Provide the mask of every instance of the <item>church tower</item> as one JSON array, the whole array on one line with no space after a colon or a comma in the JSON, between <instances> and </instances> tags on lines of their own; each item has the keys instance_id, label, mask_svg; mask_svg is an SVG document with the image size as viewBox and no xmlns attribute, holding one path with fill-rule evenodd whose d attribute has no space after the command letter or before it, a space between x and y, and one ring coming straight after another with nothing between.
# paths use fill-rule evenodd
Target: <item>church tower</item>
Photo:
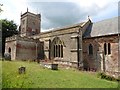
<instances>
[{"instance_id":1,"label":"church tower","mask_svg":"<svg viewBox=\"0 0 120 90\"><path fill-rule=\"evenodd\" d=\"M27 8L27 13L26 11L24 14L21 14L20 27L20 35L23 37L35 35L40 33L41 29L40 31L41 25L41 15L40 14L36 14L29 12L28 11L28 10Z\"/></svg>"}]
</instances>

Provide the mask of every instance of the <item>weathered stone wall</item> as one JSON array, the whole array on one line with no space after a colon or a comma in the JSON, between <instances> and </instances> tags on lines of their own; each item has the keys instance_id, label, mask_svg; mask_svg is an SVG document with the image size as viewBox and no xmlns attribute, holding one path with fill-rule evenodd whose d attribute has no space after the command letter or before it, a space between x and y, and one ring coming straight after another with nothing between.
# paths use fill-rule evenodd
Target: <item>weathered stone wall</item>
<instances>
[{"instance_id":1,"label":"weathered stone wall","mask_svg":"<svg viewBox=\"0 0 120 90\"><path fill-rule=\"evenodd\" d=\"M16 49L17 47L16 55L16 59L21 60L35 60L37 58L36 53L36 43L31 41L28 41L21 40L17 41Z\"/></svg>"},{"instance_id":2,"label":"weathered stone wall","mask_svg":"<svg viewBox=\"0 0 120 90\"><path fill-rule=\"evenodd\" d=\"M69 31L73 31L71 30L74 29L73 32L74 30L77 31L78 29L79 28L72 28L72 29L68 29L68 32L67 34L64 34L64 30L63 32L62 30L60 34L58 30L58 32L53 32L48 34L48 33L44 35L41 35L40 41L44 41L44 44L45 56L48 60L49 56L49 40L51 40L51 43L55 37L59 37L61 41L65 42L64 43L63 48L63 58L61 58L61 60L66 61L73 62L77 62L77 39L75 38L71 38L71 36L76 36L77 34L77 32L69 33ZM54 59L53 56L54 55L51 55L52 59Z\"/></svg>"},{"instance_id":3,"label":"weathered stone wall","mask_svg":"<svg viewBox=\"0 0 120 90\"><path fill-rule=\"evenodd\" d=\"M26 36L27 26L27 17L23 17L25 18L21 17L20 23L21 27L20 31L21 35ZM23 23L23 21L24 21L24 22Z\"/></svg>"},{"instance_id":4,"label":"weathered stone wall","mask_svg":"<svg viewBox=\"0 0 120 90\"><path fill-rule=\"evenodd\" d=\"M5 53L7 53L9 52L9 48L11 48L11 59L13 60L17 59L18 60L29 60L27 59L33 60L37 58L37 55L35 55L39 52L36 52L36 41L32 39L24 37L17 36L14 36L6 38L6 39ZM39 50L38 47L37 49Z\"/></svg>"},{"instance_id":5,"label":"weathered stone wall","mask_svg":"<svg viewBox=\"0 0 120 90\"><path fill-rule=\"evenodd\" d=\"M50 31L41 33L41 34L34 36L32 37L35 38L39 38L40 42L42 42L40 41L44 42L44 49L45 59L49 59L50 56L51 58L51 59L64 61L69 62L74 62L72 63L77 64L77 37L79 29L83 31L84 32L89 25L90 23L90 21L86 22L88 23L80 23L79 25L68 27L63 28ZM63 48L63 58L54 58L53 55L53 51L54 53L53 49L50 49L49 47L50 43L49 40L52 42L56 37L60 37L58 38L64 43ZM82 24L82 29L81 27Z\"/></svg>"},{"instance_id":6,"label":"weathered stone wall","mask_svg":"<svg viewBox=\"0 0 120 90\"><path fill-rule=\"evenodd\" d=\"M27 33L28 35L32 35L33 30L35 33L35 34L39 34L40 32L40 17L39 17L36 15L31 15L31 14L27 16Z\"/></svg>"},{"instance_id":7,"label":"weathered stone wall","mask_svg":"<svg viewBox=\"0 0 120 90\"><path fill-rule=\"evenodd\" d=\"M118 44L119 46L118 40L118 36L116 35L117 36L112 36L100 37L92 38L84 39L83 42L83 54L84 64L85 68L89 69L93 69L102 70L102 72L104 68L106 72L118 72ZM110 43L111 45L111 54L107 55L109 54L105 55L104 52L104 43ZM89 44L92 44L93 46L93 55L89 55L88 52L89 48ZM103 60L105 60L104 64L103 62ZM104 65L105 62L105 67L102 65Z\"/></svg>"},{"instance_id":8,"label":"weathered stone wall","mask_svg":"<svg viewBox=\"0 0 120 90\"><path fill-rule=\"evenodd\" d=\"M29 36L33 35L38 34L40 33L40 29L41 27L40 26L41 22L41 18L40 14L35 14L28 12L27 12L21 15L21 31L20 29L21 36Z\"/></svg>"},{"instance_id":9,"label":"weathered stone wall","mask_svg":"<svg viewBox=\"0 0 120 90\"><path fill-rule=\"evenodd\" d=\"M16 40L10 40L12 41L8 41L5 45L5 53L9 53L9 47L11 50L11 54L10 52L11 58L11 60L15 60L16 56Z\"/></svg>"}]
</instances>

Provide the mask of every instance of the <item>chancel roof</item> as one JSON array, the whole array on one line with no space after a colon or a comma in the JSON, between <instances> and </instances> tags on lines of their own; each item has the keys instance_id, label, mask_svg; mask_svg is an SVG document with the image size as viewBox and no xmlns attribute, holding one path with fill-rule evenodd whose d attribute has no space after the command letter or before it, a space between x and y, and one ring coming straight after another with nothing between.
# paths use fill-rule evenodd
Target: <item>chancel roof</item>
<instances>
[{"instance_id":1,"label":"chancel roof","mask_svg":"<svg viewBox=\"0 0 120 90\"><path fill-rule=\"evenodd\" d=\"M116 34L120 33L120 24L119 26L120 22L119 24L120 20L120 15L119 17L115 17L110 19L105 20L94 23L93 23L88 27L83 36L86 37L93 37L102 36Z\"/></svg>"}]
</instances>

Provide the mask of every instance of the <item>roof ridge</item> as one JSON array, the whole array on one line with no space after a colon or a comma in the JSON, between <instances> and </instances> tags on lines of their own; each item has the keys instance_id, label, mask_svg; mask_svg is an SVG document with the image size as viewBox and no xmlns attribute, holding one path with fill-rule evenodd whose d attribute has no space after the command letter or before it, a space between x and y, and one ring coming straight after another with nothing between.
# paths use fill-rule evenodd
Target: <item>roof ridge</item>
<instances>
[{"instance_id":1,"label":"roof ridge","mask_svg":"<svg viewBox=\"0 0 120 90\"><path fill-rule=\"evenodd\" d=\"M115 17L104 19L93 23L95 24L96 23L100 23L101 22L110 20L120 17L120 16L115 16Z\"/></svg>"}]
</instances>

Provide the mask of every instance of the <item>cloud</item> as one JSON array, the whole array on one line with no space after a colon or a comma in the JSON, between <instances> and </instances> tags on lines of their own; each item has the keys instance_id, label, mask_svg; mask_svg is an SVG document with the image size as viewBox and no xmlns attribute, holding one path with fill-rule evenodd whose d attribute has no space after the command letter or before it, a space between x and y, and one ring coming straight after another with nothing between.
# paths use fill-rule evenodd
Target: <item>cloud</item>
<instances>
[{"instance_id":1,"label":"cloud","mask_svg":"<svg viewBox=\"0 0 120 90\"><path fill-rule=\"evenodd\" d=\"M86 20L88 15L90 15L90 17L91 17L96 21L100 20L101 18L99 17L103 17L104 18L106 16L106 18L110 16L111 15L106 15L110 13L111 13L110 9L111 10L112 10L113 13L113 11L114 9L113 10L111 8L114 7L116 9L114 6L118 3L116 3L116 4L112 2L108 2L108 0L104 1L93 0L89 1L91 0L85 0L79 1L81 0L75 0L73 3L73 0L67 0L70 2L31 2L30 5L32 8L37 8L38 11L41 12L42 18L42 27L44 30L47 29L61 27L68 25L71 25L77 23L81 23L79 22L84 21ZM97 18L98 17L100 18Z\"/></svg>"},{"instance_id":2,"label":"cloud","mask_svg":"<svg viewBox=\"0 0 120 90\"><path fill-rule=\"evenodd\" d=\"M20 16L21 12L25 12L27 8L27 6L28 6L26 2L22 0L18 2L19 1L13 0L12 1L12 2L9 0L6 1L6 0L3 1L3 0L1 2L3 5L2 10L3 8L3 12L1 14L1 19L3 19L14 20L15 24L16 22L18 26L20 23Z\"/></svg>"},{"instance_id":3,"label":"cloud","mask_svg":"<svg viewBox=\"0 0 120 90\"><path fill-rule=\"evenodd\" d=\"M34 3L32 2L33 7L38 8L42 15L42 27L47 29L48 28L60 27L68 24L72 24L76 22L78 22L81 17L79 15L79 7L76 6L76 4L68 2L63 2L65 3L60 2L56 2L52 3L48 2L50 3L46 2L44 3L38 2L40 3L36 2ZM77 15L76 13L77 11Z\"/></svg>"},{"instance_id":4,"label":"cloud","mask_svg":"<svg viewBox=\"0 0 120 90\"><path fill-rule=\"evenodd\" d=\"M30 12L37 13L41 13L41 17L42 19L41 23L42 31L51 30L51 28L54 28L66 26L82 22L87 20L87 18L88 14L93 21L93 22L112 17L117 16L117 6L118 0L34 0L34 2L31 0L24 0L17 2L19 1L13 0L12 2L8 0L9 1L2 0L3 6L4 4L4 11L1 16L1 18L7 18L13 20L19 25L20 23L20 16L21 10L23 14L24 13L28 7Z\"/></svg>"}]
</instances>

